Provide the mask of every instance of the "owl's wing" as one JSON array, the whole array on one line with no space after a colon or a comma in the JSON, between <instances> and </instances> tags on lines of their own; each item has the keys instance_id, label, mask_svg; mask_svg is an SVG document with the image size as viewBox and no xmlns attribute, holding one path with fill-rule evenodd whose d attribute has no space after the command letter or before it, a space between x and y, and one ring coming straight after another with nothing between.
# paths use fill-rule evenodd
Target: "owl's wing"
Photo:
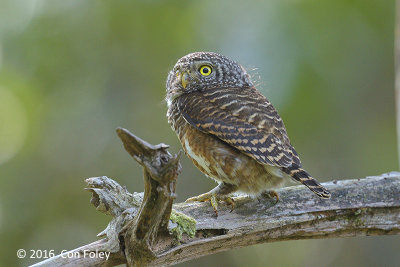
<instances>
[{"instance_id":1,"label":"owl's wing","mask_svg":"<svg viewBox=\"0 0 400 267\"><path fill-rule=\"evenodd\" d=\"M201 131L213 135L261 163L267 164L280 167L289 167L294 163L301 166L297 153L291 145L283 123L272 104L260 93L254 88L218 88L214 89L209 89L204 92L192 92L188 94L181 95L178 99L178 107L181 113L187 122Z\"/></svg>"}]
</instances>

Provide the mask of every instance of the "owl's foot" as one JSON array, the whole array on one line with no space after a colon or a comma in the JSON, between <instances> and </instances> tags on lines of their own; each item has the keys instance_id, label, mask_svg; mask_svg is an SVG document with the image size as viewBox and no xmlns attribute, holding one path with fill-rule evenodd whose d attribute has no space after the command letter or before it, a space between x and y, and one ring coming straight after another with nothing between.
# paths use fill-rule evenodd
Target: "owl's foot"
<instances>
[{"instance_id":1,"label":"owl's foot","mask_svg":"<svg viewBox=\"0 0 400 267\"><path fill-rule=\"evenodd\" d=\"M223 183L222 183L210 191L208 192L195 197L191 197L184 202L195 202L193 201L205 202L210 201L211 205L213 208L216 215L217 217L218 215L218 202L221 201L225 202L227 205L231 206L231 213L235 207L235 204L232 198L228 196L230 193L236 191L237 187L234 185Z\"/></svg>"},{"instance_id":2,"label":"owl's foot","mask_svg":"<svg viewBox=\"0 0 400 267\"><path fill-rule=\"evenodd\" d=\"M192 197L186 200L185 202L193 202L197 201L202 202L207 202L209 201L215 212L216 216L218 216L218 205L219 201L222 201L231 206L231 210L232 212L235 207L235 204L232 198L230 197L217 195L214 193L212 193L208 192L195 197Z\"/></svg>"},{"instance_id":3,"label":"owl's foot","mask_svg":"<svg viewBox=\"0 0 400 267\"><path fill-rule=\"evenodd\" d=\"M276 200L275 204L279 202L280 199L278 193L274 190L268 190L264 191L261 195L261 196L272 199L276 199Z\"/></svg>"}]
</instances>

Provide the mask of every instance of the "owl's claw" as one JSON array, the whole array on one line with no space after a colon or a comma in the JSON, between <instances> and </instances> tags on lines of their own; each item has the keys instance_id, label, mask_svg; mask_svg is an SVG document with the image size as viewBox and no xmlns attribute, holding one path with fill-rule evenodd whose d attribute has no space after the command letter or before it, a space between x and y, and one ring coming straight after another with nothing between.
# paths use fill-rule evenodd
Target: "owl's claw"
<instances>
[{"instance_id":1,"label":"owl's claw","mask_svg":"<svg viewBox=\"0 0 400 267\"><path fill-rule=\"evenodd\" d=\"M276 199L276 200L275 204L279 202L280 200L278 193L274 190L268 190L264 192L261 195L267 198Z\"/></svg>"},{"instance_id":2,"label":"owl's claw","mask_svg":"<svg viewBox=\"0 0 400 267\"><path fill-rule=\"evenodd\" d=\"M231 206L231 208L230 212L232 212L235 208L235 203L233 199L229 197L228 197L224 200L226 204Z\"/></svg>"},{"instance_id":3,"label":"owl's claw","mask_svg":"<svg viewBox=\"0 0 400 267\"><path fill-rule=\"evenodd\" d=\"M187 199L186 202L190 202L197 201L203 202L210 201L211 205L212 206L217 217L218 217L218 202L223 200L226 204L231 206L231 213L235 207L235 205L233 199L228 196L228 195L237 190L237 186L232 184L228 184L224 182L222 183L221 183L210 191L201 195Z\"/></svg>"},{"instance_id":4,"label":"owl's claw","mask_svg":"<svg viewBox=\"0 0 400 267\"><path fill-rule=\"evenodd\" d=\"M221 201L225 202L226 204L231 206L231 212L235 209L235 204L232 198L230 197L225 196L221 195L216 195L218 194L208 192L195 197L191 197L184 202L193 202L197 201L201 202L205 202L209 201L217 217L218 217L218 202Z\"/></svg>"}]
</instances>

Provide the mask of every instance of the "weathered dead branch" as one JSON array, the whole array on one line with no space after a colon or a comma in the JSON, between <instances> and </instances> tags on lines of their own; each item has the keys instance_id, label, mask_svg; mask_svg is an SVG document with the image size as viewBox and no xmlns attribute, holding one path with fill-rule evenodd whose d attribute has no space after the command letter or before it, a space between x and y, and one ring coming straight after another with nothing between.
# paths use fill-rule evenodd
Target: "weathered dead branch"
<instances>
[{"instance_id":1,"label":"weathered dead branch","mask_svg":"<svg viewBox=\"0 0 400 267\"><path fill-rule=\"evenodd\" d=\"M124 262L129 266L161 266L170 265L226 250L260 243L303 239L374 235L391 235L400 233L400 173L396 172L360 179L335 181L323 184L332 192L331 200L321 200L303 186L293 186L278 190L281 200L277 205L270 199L259 200L241 196L235 198L236 208L232 213L229 208L221 206L217 219L209 203L181 203L171 206L175 195L175 184L180 169L179 156L168 153L166 145L162 144L155 146L149 144L123 129L117 129L118 134L128 152L144 169L145 192L131 194L112 179L104 177L87 178L88 190L92 192L92 202L98 210L114 217L100 236L107 237L72 251L77 252L75 258L65 257L68 252L39 263L33 266L113 266ZM89 258L85 256L84 251L105 252L110 253L109 258L103 257Z\"/></svg>"}]
</instances>

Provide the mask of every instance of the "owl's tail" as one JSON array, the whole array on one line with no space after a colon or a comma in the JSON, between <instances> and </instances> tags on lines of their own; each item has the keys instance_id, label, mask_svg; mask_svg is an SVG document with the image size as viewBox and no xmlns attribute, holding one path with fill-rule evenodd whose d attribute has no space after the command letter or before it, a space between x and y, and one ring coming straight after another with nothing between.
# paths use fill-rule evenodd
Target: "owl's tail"
<instances>
[{"instance_id":1,"label":"owl's tail","mask_svg":"<svg viewBox=\"0 0 400 267\"><path fill-rule=\"evenodd\" d=\"M287 168L283 168L282 170L289 175L295 180L300 182L304 185L306 186L313 192L320 197L325 199L329 199L331 195L329 191L323 187L320 183L313 178L306 171L295 164L293 164L293 165Z\"/></svg>"}]
</instances>

